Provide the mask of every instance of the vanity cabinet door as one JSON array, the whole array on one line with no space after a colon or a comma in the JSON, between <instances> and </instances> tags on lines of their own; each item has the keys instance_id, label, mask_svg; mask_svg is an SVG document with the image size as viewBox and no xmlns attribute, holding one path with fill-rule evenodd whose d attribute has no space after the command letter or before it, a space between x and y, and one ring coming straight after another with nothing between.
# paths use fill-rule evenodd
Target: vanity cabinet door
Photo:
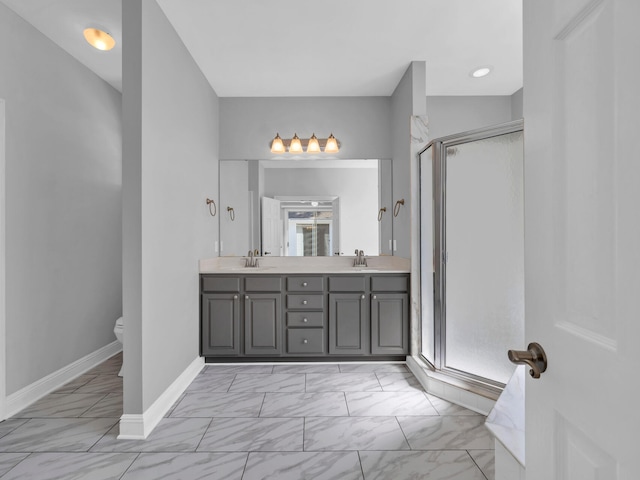
<instances>
[{"instance_id":1,"label":"vanity cabinet door","mask_svg":"<svg viewBox=\"0 0 640 480\"><path fill-rule=\"evenodd\" d=\"M240 351L239 333L240 321L240 302L238 293L202 294L201 351L202 355L238 355Z\"/></svg>"},{"instance_id":2,"label":"vanity cabinet door","mask_svg":"<svg viewBox=\"0 0 640 480\"><path fill-rule=\"evenodd\" d=\"M368 339L368 316L366 298L364 294L329 294L329 353L337 355L356 355L369 353Z\"/></svg>"},{"instance_id":3,"label":"vanity cabinet door","mask_svg":"<svg viewBox=\"0 0 640 480\"><path fill-rule=\"evenodd\" d=\"M271 294L248 294L244 296L244 325L245 355L279 355L282 351L282 325L281 294L269 293Z\"/></svg>"},{"instance_id":4,"label":"vanity cabinet door","mask_svg":"<svg viewBox=\"0 0 640 480\"><path fill-rule=\"evenodd\" d=\"M408 294L404 293L385 293L387 294L373 293L371 299L371 354L404 354L408 353L409 331L409 319Z\"/></svg>"}]
</instances>

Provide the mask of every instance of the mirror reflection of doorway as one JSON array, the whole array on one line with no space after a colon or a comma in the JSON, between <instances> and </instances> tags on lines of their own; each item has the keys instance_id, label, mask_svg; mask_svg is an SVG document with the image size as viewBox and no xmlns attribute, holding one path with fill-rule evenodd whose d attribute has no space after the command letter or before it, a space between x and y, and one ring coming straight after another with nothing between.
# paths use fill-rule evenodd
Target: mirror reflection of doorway
<instances>
[{"instance_id":1,"label":"mirror reflection of doorway","mask_svg":"<svg viewBox=\"0 0 640 480\"><path fill-rule=\"evenodd\" d=\"M339 237L340 209L339 198L335 196L315 197L295 196L297 197L277 197L273 198L263 197L262 202L262 243L264 255L273 255L278 251L280 255L289 256L327 256L340 255Z\"/></svg>"},{"instance_id":2,"label":"mirror reflection of doorway","mask_svg":"<svg viewBox=\"0 0 640 480\"><path fill-rule=\"evenodd\" d=\"M331 256L331 241L332 219L333 215L331 210L331 206L322 208L318 204L311 210L307 210L291 209L287 210L287 219L285 227L287 231L287 256Z\"/></svg>"}]
</instances>

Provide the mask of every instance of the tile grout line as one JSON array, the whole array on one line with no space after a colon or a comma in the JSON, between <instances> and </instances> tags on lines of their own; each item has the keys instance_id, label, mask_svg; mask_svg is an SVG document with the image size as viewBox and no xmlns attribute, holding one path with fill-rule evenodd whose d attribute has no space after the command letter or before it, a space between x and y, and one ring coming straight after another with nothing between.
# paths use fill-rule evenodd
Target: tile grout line
<instances>
[{"instance_id":1,"label":"tile grout line","mask_svg":"<svg viewBox=\"0 0 640 480\"><path fill-rule=\"evenodd\" d=\"M198 452L198 448L199 448L203 440L212 424L214 419L214 417L211 417L211 419L207 425L207 427L205 428L202 436L195 448L193 453L194 453Z\"/></svg>"},{"instance_id":2,"label":"tile grout line","mask_svg":"<svg viewBox=\"0 0 640 480\"><path fill-rule=\"evenodd\" d=\"M362 460L360 455L360 451L358 450L355 452L357 453L359 462L363 480L366 480L362 463Z\"/></svg>"},{"instance_id":3,"label":"tile grout line","mask_svg":"<svg viewBox=\"0 0 640 480\"><path fill-rule=\"evenodd\" d=\"M488 480L488 478L485 474L484 472L477 463L473 457L470 453L468 449L465 450L467 454L471 459L483 476Z\"/></svg>"},{"instance_id":4,"label":"tile grout line","mask_svg":"<svg viewBox=\"0 0 640 480\"><path fill-rule=\"evenodd\" d=\"M127 473L131 468L134 463L138 460L141 455L141 452L138 452L134 459L132 461L119 478L117 479L121 480Z\"/></svg>"},{"instance_id":5,"label":"tile grout line","mask_svg":"<svg viewBox=\"0 0 640 480\"><path fill-rule=\"evenodd\" d=\"M404 437L406 442L409 447L409 450L412 451L414 450L409 441L407 436L402 427L397 416L394 416L395 419Z\"/></svg>"},{"instance_id":6,"label":"tile grout line","mask_svg":"<svg viewBox=\"0 0 640 480\"><path fill-rule=\"evenodd\" d=\"M251 452L246 452L246 457L245 462L242 473L241 478L241 480L243 479L246 472L247 464L248 466L248 461L250 453Z\"/></svg>"}]
</instances>

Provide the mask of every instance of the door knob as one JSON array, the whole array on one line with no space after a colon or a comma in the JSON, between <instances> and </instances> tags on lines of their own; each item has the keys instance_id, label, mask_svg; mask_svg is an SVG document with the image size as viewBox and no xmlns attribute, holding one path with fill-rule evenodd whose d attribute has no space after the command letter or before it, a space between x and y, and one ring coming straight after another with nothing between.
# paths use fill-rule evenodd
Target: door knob
<instances>
[{"instance_id":1,"label":"door knob","mask_svg":"<svg viewBox=\"0 0 640 480\"><path fill-rule=\"evenodd\" d=\"M540 344L534 342L529 344L526 351L508 350L508 357L511 362L515 364L525 364L531 367L529 373L534 378L540 378L540 374L546 371L547 367L547 359L545 351Z\"/></svg>"}]
</instances>

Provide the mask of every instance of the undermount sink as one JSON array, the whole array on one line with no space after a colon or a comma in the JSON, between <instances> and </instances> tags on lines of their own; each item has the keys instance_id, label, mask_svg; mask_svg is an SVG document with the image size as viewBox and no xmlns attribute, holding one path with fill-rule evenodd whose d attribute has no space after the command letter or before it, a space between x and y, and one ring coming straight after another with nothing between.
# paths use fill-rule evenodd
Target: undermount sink
<instances>
[{"instance_id":1,"label":"undermount sink","mask_svg":"<svg viewBox=\"0 0 640 480\"><path fill-rule=\"evenodd\" d=\"M362 272L380 272L381 270L373 268L365 267L355 267L354 266L353 271Z\"/></svg>"}]
</instances>

